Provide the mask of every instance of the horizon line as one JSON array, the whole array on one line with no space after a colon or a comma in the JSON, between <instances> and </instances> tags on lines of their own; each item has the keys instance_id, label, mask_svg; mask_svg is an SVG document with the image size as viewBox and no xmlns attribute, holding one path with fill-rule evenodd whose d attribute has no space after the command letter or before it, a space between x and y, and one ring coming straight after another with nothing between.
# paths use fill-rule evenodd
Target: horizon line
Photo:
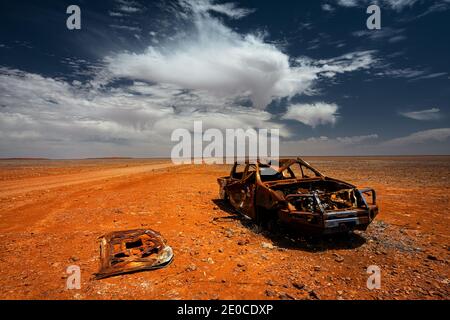
<instances>
[{"instance_id":1,"label":"horizon line","mask_svg":"<svg viewBox=\"0 0 450 320\"><path fill-rule=\"evenodd\" d=\"M108 156L106 157L92 157L70 158L60 158L38 157L0 157L0 160L63 160L126 160L153 159L170 160L170 157L153 156L143 157L115 156ZM302 155L283 155L278 158L315 157L443 157L450 156L450 154L404 154L398 155L392 154L378 154L374 155ZM191 159L196 159L192 157Z\"/></svg>"}]
</instances>

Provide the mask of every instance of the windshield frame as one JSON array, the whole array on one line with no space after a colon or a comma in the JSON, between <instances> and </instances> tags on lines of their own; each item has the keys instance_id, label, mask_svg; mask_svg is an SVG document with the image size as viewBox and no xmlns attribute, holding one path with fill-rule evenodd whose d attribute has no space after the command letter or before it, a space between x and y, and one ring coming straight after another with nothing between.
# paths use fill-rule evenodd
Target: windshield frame
<instances>
[{"instance_id":1,"label":"windshield frame","mask_svg":"<svg viewBox=\"0 0 450 320\"><path fill-rule=\"evenodd\" d=\"M299 158L295 159L288 160L279 167L278 168L272 165L268 166L273 169L279 173L282 173L286 169L293 177L284 179L287 180L298 180L311 179L324 178L325 176L320 172L314 168L305 161ZM297 177L290 167L295 164L299 165L302 172L302 177ZM306 167L314 173L316 177L312 177L304 178L303 175L303 171L302 166ZM261 169L260 171L261 164L256 162L256 171L258 180L263 183L268 182L272 181L264 181L261 176ZM266 167L266 165L263 166Z\"/></svg>"}]
</instances>

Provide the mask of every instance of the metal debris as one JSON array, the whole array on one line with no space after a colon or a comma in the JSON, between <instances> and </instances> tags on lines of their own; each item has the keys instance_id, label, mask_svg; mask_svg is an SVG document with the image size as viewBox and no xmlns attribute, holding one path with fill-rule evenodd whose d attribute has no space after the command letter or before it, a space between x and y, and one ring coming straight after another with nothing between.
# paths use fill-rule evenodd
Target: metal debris
<instances>
[{"instance_id":1,"label":"metal debris","mask_svg":"<svg viewBox=\"0 0 450 320\"><path fill-rule=\"evenodd\" d=\"M376 203L376 192L371 188L359 189L352 184L336 179L325 176L302 159L281 159L277 165L257 161L235 162L229 176L218 178L219 192L221 199L228 201L234 208L245 216L256 221L260 225L270 225L278 221L307 233L337 233L355 230L365 230L378 213L378 207Z\"/></svg>"},{"instance_id":2,"label":"metal debris","mask_svg":"<svg viewBox=\"0 0 450 320\"><path fill-rule=\"evenodd\" d=\"M94 275L96 279L100 279L121 274L162 268L170 264L173 258L173 252L171 247L166 245L165 241L159 233L150 229L134 229L136 230L118 231L109 233L100 237L100 270Z\"/></svg>"}]
</instances>

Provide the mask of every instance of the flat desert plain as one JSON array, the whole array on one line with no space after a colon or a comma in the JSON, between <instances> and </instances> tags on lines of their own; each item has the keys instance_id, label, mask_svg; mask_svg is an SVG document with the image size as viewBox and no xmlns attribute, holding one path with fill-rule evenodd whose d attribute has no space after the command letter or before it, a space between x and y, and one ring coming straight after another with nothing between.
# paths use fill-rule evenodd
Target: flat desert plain
<instances>
[{"instance_id":1,"label":"flat desert plain","mask_svg":"<svg viewBox=\"0 0 450 320\"><path fill-rule=\"evenodd\" d=\"M120 159L76 160L0 160L0 299L450 299L449 232L450 156L423 156L419 157L308 157L304 158L326 175L347 181L361 187L368 186L376 189L381 213L366 231L343 236L312 238L279 230L271 233L260 230L219 201L216 178L228 174L230 165L193 165L173 166L169 160ZM98 237L108 232L148 227L160 232L174 250L174 260L167 268L117 276L95 281L91 275L98 270L99 258ZM66 267L77 264L81 269L81 289L66 290ZM377 265L381 271L381 289L367 289L367 267Z\"/></svg>"}]
</instances>

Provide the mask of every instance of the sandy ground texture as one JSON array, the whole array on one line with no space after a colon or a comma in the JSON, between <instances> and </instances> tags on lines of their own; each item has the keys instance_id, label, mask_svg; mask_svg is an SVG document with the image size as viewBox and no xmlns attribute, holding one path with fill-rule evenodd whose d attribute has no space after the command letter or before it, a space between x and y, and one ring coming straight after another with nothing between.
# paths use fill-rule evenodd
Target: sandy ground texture
<instances>
[{"instance_id":1,"label":"sandy ground texture","mask_svg":"<svg viewBox=\"0 0 450 320\"><path fill-rule=\"evenodd\" d=\"M36 160L0 160L0 299L450 299L449 249L449 227L450 157L319 157L305 159L325 174L362 186L371 186L377 190L380 214L366 232L358 232L352 235L316 238L312 239L282 229L271 233L259 229L249 221L243 219L218 200L217 177L228 174L230 166L208 165L172 166L170 162L161 160L135 160L131 159L62 161ZM174 250L175 260L164 269L128 274L94 281L91 275L98 270L99 258L98 237L106 232L148 227L160 232ZM66 290L66 267L77 264L81 269L81 290ZM367 266L376 265L381 268L381 289L367 289Z\"/></svg>"}]
</instances>

